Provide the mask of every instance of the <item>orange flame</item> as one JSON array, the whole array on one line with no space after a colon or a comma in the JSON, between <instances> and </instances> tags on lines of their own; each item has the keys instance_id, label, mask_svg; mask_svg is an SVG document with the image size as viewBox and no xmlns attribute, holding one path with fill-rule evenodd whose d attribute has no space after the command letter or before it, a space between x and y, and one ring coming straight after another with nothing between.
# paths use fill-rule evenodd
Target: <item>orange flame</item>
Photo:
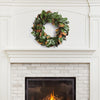
<instances>
[{"instance_id":1,"label":"orange flame","mask_svg":"<svg viewBox=\"0 0 100 100\"><path fill-rule=\"evenodd\" d=\"M56 100L54 94L54 90L52 94L51 92L51 95L50 100Z\"/></svg>"}]
</instances>

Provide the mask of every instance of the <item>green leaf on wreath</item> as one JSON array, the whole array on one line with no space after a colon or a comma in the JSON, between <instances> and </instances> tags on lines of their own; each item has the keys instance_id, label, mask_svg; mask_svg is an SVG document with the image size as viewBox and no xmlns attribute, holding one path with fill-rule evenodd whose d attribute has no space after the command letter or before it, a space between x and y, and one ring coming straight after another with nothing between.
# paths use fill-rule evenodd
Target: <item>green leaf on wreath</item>
<instances>
[{"instance_id":1,"label":"green leaf on wreath","mask_svg":"<svg viewBox=\"0 0 100 100\"><path fill-rule=\"evenodd\" d=\"M32 36L36 36L35 31L33 31L30 33L34 35Z\"/></svg>"},{"instance_id":2,"label":"green leaf on wreath","mask_svg":"<svg viewBox=\"0 0 100 100\"><path fill-rule=\"evenodd\" d=\"M42 29L44 30L45 28L43 25Z\"/></svg>"},{"instance_id":3,"label":"green leaf on wreath","mask_svg":"<svg viewBox=\"0 0 100 100\"><path fill-rule=\"evenodd\" d=\"M69 28L68 27L64 27L65 30L68 31L69 31Z\"/></svg>"},{"instance_id":4,"label":"green leaf on wreath","mask_svg":"<svg viewBox=\"0 0 100 100\"><path fill-rule=\"evenodd\" d=\"M62 27L61 30L61 32L64 32L65 31Z\"/></svg>"},{"instance_id":5,"label":"green leaf on wreath","mask_svg":"<svg viewBox=\"0 0 100 100\"><path fill-rule=\"evenodd\" d=\"M39 36L41 34L38 32L37 31L36 36Z\"/></svg>"},{"instance_id":6,"label":"green leaf on wreath","mask_svg":"<svg viewBox=\"0 0 100 100\"><path fill-rule=\"evenodd\" d=\"M59 38L60 42L62 42L63 38Z\"/></svg>"}]
</instances>

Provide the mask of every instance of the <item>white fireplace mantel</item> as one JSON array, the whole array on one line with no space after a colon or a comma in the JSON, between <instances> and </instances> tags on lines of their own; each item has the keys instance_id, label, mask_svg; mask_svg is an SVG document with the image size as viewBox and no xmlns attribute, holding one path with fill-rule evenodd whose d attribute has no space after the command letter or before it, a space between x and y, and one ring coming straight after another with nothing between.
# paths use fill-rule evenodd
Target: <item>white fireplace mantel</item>
<instances>
[{"instance_id":1,"label":"white fireplace mantel","mask_svg":"<svg viewBox=\"0 0 100 100\"><path fill-rule=\"evenodd\" d=\"M7 81L10 81L10 77L9 79L11 64L14 63L28 63L26 64L31 63L88 63L90 66L90 100L98 100L98 59L94 56L95 50L93 49L57 49L59 50L54 49L50 50L51 49L44 49L38 50L40 49L33 49L35 50L31 49L7 49L5 50L4 50L8 58L9 64L9 73L8 78L9 80ZM9 85L8 89L9 91L9 95L10 93L10 84L7 85ZM10 96L9 99L10 100Z\"/></svg>"},{"instance_id":2,"label":"white fireplace mantel","mask_svg":"<svg viewBox=\"0 0 100 100\"><path fill-rule=\"evenodd\" d=\"M65 62L71 62L73 63L77 61L78 62L83 62L86 60L83 58L89 58L89 59L94 55L92 54L96 51L93 49L74 49L76 50L70 49L61 49L55 50L57 49L50 49L52 50L48 49L44 49L38 50L40 49L33 49L35 50L31 49L9 49L5 50L5 51L10 61L10 63L31 63L35 62L33 63L42 62L46 63L49 62L54 62L52 63L60 62L65 63L63 62L67 63Z\"/></svg>"}]
</instances>

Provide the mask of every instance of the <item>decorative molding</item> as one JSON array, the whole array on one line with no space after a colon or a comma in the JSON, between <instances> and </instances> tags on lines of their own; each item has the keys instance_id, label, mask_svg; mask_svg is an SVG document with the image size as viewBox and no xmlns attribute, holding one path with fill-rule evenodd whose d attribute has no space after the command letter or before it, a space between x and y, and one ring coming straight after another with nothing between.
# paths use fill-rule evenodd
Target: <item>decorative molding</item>
<instances>
[{"instance_id":1,"label":"decorative molding","mask_svg":"<svg viewBox=\"0 0 100 100\"><path fill-rule=\"evenodd\" d=\"M46 62L44 63L49 62L53 62L51 61L56 62L58 62L58 60L61 62L66 62L68 59L72 62L73 62L73 61L70 60L72 57L72 60L74 59L74 61L75 63L75 59L79 58L83 59L81 58L91 58L93 54L95 51L95 50L90 49L92 50L87 49L83 50L79 49L81 50L73 50L69 49L71 50L65 50L67 49L63 50L59 49L57 50L51 49L53 50L46 49L48 50L44 49L38 50L37 49L33 50L15 50L11 49L13 50L9 49L11 50L5 50L6 53L10 61L10 63L20 63L18 62L22 63L26 63L41 62Z\"/></svg>"},{"instance_id":2,"label":"decorative molding","mask_svg":"<svg viewBox=\"0 0 100 100\"><path fill-rule=\"evenodd\" d=\"M88 0L90 6L100 6L100 0Z\"/></svg>"},{"instance_id":3,"label":"decorative molding","mask_svg":"<svg viewBox=\"0 0 100 100\"><path fill-rule=\"evenodd\" d=\"M56 6L54 5L59 6L63 6L63 7L67 5L68 6L88 6L88 4L87 0L9 0L11 1L7 1L3 2L5 1L0 1L0 5L1 5L5 6L3 5L10 6L34 6L32 5L37 6L45 6L43 5L48 6L50 5L51 6Z\"/></svg>"},{"instance_id":4,"label":"decorative molding","mask_svg":"<svg viewBox=\"0 0 100 100\"><path fill-rule=\"evenodd\" d=\"M1 65L0 72L0 80L2 80L2 82L0 84L0 98L3 100L7 100L8 98L8 82L7 84L8 80L7 77L8 79L7 75L8 77L8 61L7 57L4 53L3 48L8 45L6 44L8 43L7 41L8 27L8 17L0 17L0 62L1 60L0 67ZM5 95L7 96L4 96Z\"/></svg>"},{"instance_id":5,"label":"decorative molding","mask_svg":"<svg viewBox=\"0 0 100 100\"><path fill-rule=\"evenodd\" d=\"M45 3L40 3L42 4L34 3L36 4L29 2L31 3L0 3L0 6L7 6L18 7L16 6L21 7L34 7L32 6L37 7L41 7L39 6L44 7L44 6L47 7L56 7L54 6L59 7L88 7L88 4L70 4L72 3L68 4L68 3L63 4L61 3L62 4L55 3L57 4L53 3L47 3L49 4Z\"/></svg>"},{"instance_id":6,"label":"decorative molding","mask_svg":"<svg viewBox=\"0 0 100 100\"><path fill-rule=\"evenodd\" d=\"M47 6L45 5L49 6L47 5L55 6L53 5L59 6L63 6L61 5L66 6L66 5L69 6L100 6L100 0L7 0L3 1L5 0L0 0L0 5L5 6L34 6L32 5L36 6L40 6L38 5L45 6L43 5Z\"/></svg>"},{"instance_id":7,"label":"decorative molding","mask_svg":"<svg viewBox=\"0 0 100 100\"><path fill-rule=\"evenodd\" d=\"M35 5L33 6L40 5L51 5L52 6L55 5L56 2L56 5L60 5L58 6L62 5L75 6L86 6L90 5L91 6L99 6L100 4L100 0L0 0L0 5L5 6L30 6ZM50 4L54 4L52 5Z\"/></svg>"},{"instance_id":8,"label":"decorative molding","mask_svg":"<svg viewBox=\"0 0 100 100\"><path fill-rule=\"evenodd\" d=\"M82 4L86 4L87 2L87 0L5 0L7 1L3 0L0 0L0 3L19 3L17 2L21 3L25 3L23 2L28 3L28 2L31 3L41 3L39 2L44 3L50 3L54 2L61 3L65 3L76 4L81 3Z\"/></svg>"}]
</instances>

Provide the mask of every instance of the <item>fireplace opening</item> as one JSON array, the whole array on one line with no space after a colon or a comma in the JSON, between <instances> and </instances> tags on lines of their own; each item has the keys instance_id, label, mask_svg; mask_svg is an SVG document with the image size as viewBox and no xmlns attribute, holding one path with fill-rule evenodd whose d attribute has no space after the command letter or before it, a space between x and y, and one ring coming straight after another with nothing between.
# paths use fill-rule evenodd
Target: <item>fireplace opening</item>
<instances>
[{"instance_id":1,"label":"fireplace opening","mask_svg":"<svg viewBox=\"0 0 100 100\"><path fill-rule=\"evenodd\" d=\"M26 77L25 80L25 100L76 100L76 78L74 77Z\"/></svg>"}]
</instances>

